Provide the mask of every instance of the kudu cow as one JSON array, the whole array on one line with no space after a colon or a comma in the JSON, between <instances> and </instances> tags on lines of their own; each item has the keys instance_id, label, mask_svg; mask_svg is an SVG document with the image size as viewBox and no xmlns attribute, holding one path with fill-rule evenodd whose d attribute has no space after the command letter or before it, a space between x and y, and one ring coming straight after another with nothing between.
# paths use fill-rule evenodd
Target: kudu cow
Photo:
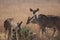
<instances>
[{"instance_id":1,"label":"kudu cow","mask_svg":"<svg viewBox=\"0 0 60 40\"><path fill-rule=\"evenodd\" d=\"M57 28L58 32L60 29L60 17L59 16L49 15L40 14L39 16L38 14L38 17L35 15L31 17L28 17L27 23L25 24L34 23L32 24L37 24L41 27L39 28L42 29L42 35L44 31L45 32L46 32L46 28L45 30L46 26L48 28L53 28L54 30L52 37L55 33Z\"/></svg>"}]
</instances>

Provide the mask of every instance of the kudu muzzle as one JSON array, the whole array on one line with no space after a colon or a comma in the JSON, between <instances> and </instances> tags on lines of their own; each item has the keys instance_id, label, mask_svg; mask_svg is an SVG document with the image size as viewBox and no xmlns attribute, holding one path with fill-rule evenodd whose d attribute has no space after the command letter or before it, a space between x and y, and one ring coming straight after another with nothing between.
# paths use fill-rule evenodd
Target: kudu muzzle
<instances>
[{"instance_id":1,"label":"kudu muzzle","mask_svg":"<svg viewBox=\"0 0 60 40\"><path fill-rule=\"evenodd\" d=\"M26 23L27 24L28 24L32 21L31 20L35 18L36 19L38 19L36 15L35 15L31 17L28 17L28 19Z\"/></svg>"}]
</instances>

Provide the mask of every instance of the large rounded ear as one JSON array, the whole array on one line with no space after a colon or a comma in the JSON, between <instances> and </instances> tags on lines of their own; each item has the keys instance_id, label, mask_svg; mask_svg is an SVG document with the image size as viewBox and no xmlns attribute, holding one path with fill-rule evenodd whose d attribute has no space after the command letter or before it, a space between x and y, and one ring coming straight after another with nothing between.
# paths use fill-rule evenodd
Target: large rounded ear
<instances>
[{"instance_id":1,"label":"large rounded ear","mask_svg":"<svg viewBox=\"0 0 60 40\"><path fill-rule=\"evenodd\" d=\"M34 11L31 9L30 7L30 11Z\"/></svg>"},{"instance_id":2,"label":"large rounded ear","mask_svg":"<svg viewBox=\"0 0 60 40\"><path fill-rule=\"evenodd\" d=\"M37 8L37 11L39 11L39 8Z\"/></svg>"}]
</instances>

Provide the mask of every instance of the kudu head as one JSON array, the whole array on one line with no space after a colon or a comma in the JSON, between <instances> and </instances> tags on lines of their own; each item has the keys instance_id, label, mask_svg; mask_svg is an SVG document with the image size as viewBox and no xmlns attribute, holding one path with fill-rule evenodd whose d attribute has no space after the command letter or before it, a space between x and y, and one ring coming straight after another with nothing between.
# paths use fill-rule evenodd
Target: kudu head
<instances>
[{"instance_id":1,"label":"kudu head","mask_svg":"<svg viewBox=\"0 0 60 40\"><path fill-rule=\"evenodd\" d=\"M34 10L30 8L30 11L33 12L33 15L37 14L35 13L39 11L39 8L38 8L35 10Z\"/></svg>"},{"instance_id":2,"label":"kudu head","mask_svg":"<svg viewBox=\"0 0 60 40\"><path fill-rule=\"evenodd\" d=\"M37 23L38 19L36 15L35 15L31 17L28 17L27 23L25 24L33 23L35 23L33 24Z\"/></svg>"},{"instance_id":3,"label":"kudu head","mask_svg":"<svg viewBox=\"0 0 60 40\"><path fill-rule=\"evenodd\" d=\"M20 27L22 23L22 21L19 23L17 23L18 27Z\"/></svg>"},{"instance_id":4,"label":"kudu head","mask_svg":"<svg viewBox=\"0 0 60 40\"><path fill-rule=\"evenodd\" d=\"M37 17L36 12L39 11L39 8L35 9L37 10L34 10L30 8L30 11L33 12L33 16L32 17L28 17L27 23L25 24L29 24L30 22L35 23L36 23L38 18Z\"/></svg>"},{"instance_id":5,"label":"kudu head","mask_svg":"<svg viewBox=\"0 0 60 40\"><path fill-rule=\"evenodd\" d=\"M17 23L17 27L20 28L21 28L22 22L22 21L19 23Z\"/></svg>"}]
</instances>

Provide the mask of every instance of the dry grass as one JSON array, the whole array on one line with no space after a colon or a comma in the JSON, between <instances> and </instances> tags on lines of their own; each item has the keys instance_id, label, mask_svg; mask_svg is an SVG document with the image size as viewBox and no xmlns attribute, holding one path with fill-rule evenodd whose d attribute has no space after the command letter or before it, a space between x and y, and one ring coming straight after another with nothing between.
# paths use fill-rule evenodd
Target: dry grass
<instances>
[{"instance_id":1,"label":"dry grass","mask_svg":"<svg viewBox=\"0 0 60 40\"><path fill-rule=\"evenodd\" d=\"M1 2L0 5L1 3L0 8L0 31L1 31L3 30L4 31L4 29L3 23L6 18L14 17L15 21L18 22L23 21L23 26L25 26L27 18L29 17L27 16L32 16L32 12L29 11L29 8L33 8L34 9L39 8L40 9L38 13L39 14L53 15L55 15L60 16L60 4L58 3L52 3L54 2L51 3L42 1L41 3L34 3L36 2L32 3L27 2L25 3L21 3L17 1L16 0L16 4L14 0L14 4L13 2L9 0L8 2L6 1L0 1ZM41 38L38 36L43 36L41 35L39 35L39 28L37 24L37 26L35 25L30 25L30 29L37 33L37 36L35 36L39 38L36 40L39 40ZM0 39L3 40L5 39L5 35L4 32L3 32L0 33ZM59 40L60 36L60 33L57 33L56 31L55 38L54 36L55 40ZM53 29L52 32L49 28L48 30L48 34L50 38L53 32ZM49 40L49 37L48 39L44 33L43 37L45 38L42 40ZM36 1L38 0L34 0ZM11 2L13 3L10 3ZM57 36L57 34L58 34L58 35Z\"/></svg>"},{"instance_id":2,"label":"dry grass","mask_svg":"<svg viewBox=\"0 0 60 40\"><path fill-rule=\"evenodd\" d=\"M7 34L5 39L5 33L0 33L0 40L5 40L7 38Z\"/></svg>"},{"instance_id":3,"label":"dry grass","mask_svg":"<svg viewBox=\"0 0 60 40\"><path fill-rule=\"evenodd\" d=\"M60 40L60 32L56 31L55 35L52 37L52 34L53 34L53 29L47 29L47 31L46 31L47 33L45 33L42 35L41 31L40 31L40 35L36 34L33 35L33 36L31 36L32 37L32 40ZM0 33L0 40L5 40L5 33ZM19 40L31 40L31 38L30 37L28 37L24 39L24 38L22 37L22 39ZM23 35L23 36L25 36ZM6 34L7 35L7 34Z\"/></svg>"}]
</instances>

